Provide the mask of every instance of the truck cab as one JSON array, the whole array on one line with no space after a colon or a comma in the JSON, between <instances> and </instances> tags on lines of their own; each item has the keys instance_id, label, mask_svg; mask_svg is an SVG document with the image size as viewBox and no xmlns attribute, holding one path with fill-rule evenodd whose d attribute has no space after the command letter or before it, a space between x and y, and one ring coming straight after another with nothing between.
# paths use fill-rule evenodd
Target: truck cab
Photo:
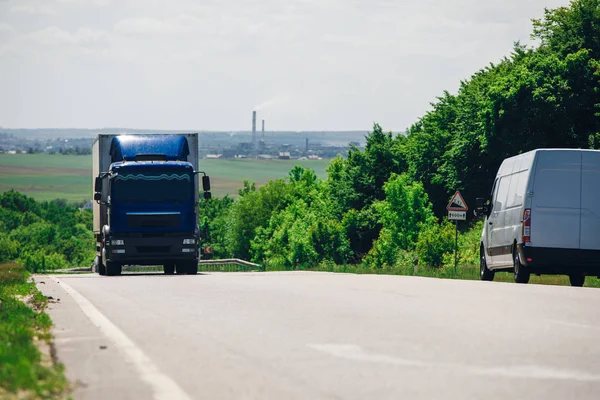
<instances>
[{"instance_id":1,"label":"truck cab","mask_svg":"<svg viewBox=\"0 0 600 400\"><path fill-rule=\"evenodd\" d=\"M110 148L101 155L99 144L96 153L98 160L109 157L108 168L95 177L95 199L99 206L94 208L95 226L101 227L97 233L97 270L102 275L120 275L123 265L162 265L166 274L197 274L200 243L197 214L199 197L197 170L197 145L195 156L190 158L190 146L186 137L178 135L124 135L110 138ZM210 182L208 176L203 176L204 198L210 198Z\"/></svg>"}]
</instances>

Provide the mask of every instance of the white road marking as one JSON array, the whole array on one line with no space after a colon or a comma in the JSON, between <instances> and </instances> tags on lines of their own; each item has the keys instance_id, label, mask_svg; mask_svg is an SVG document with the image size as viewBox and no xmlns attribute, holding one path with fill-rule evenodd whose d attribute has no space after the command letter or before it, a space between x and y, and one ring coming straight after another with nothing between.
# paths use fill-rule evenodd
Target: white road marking
<instances>
[{"instance_id":1,"label":"white road marking","mask_svg":"<svg viewBox=\"0 0 600 400\"><path fill-rule=\"evenodd\" d=\"M96 326L123 352L138 372L142 380L148 383L154 393L154 399L159 400L170 400L174 399L187 400L191 400L190 396L168 376L161 372L148 356L123 332L107 318L90 302L72 287L56 277L52 276L50 277L63 288L75 301L92 322Z\"/></svg>"},{"instance_id":2,"label":"white road marking","mask_svg":"<svg viewBox=\"0 0 600 400\"><path fill-rule=\"evenodd\" d=\"M586 329L599 330L599 328L592 326L583 324L564 321L550 319L546 320L554 324L581 329L582 328Z\"/></svg>"},{"instance_id":3,"label":"white road marking","mask_svg":"<svg viewBox=\"0 0 600 400\"><path fill-rule=\"evenodd\" d=\"M357 345L351 344L309 344L308 347L336 357L357 361L394 365L404 367L416 367L445 369L478 375L505 377L527 379L552 380L565 380L591 382L600 381L600 376L587 373L587 372L564 370L545 367L535 365L502 367L494 367L472 366L450 363L440 363L406 359L402 358L369 352Z\"/></svg>"}]
</instances>

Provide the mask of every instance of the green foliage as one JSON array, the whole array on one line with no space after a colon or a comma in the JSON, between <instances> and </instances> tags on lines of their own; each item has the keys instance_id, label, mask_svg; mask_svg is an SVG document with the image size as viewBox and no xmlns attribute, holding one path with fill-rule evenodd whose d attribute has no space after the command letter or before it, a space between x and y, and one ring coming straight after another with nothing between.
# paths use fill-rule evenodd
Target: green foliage
<instances>
[{"instance_id":1,"label":"green foliage","mask_svg":"<svg viewBox=\"0 0 600 400\"><path fill-rule=\"evenodd\" d=\"M394 265L399 250L414 250L416 244L422 230L435 224L436 220L427 196L421 183L411 181L407 174L399 175L393 174L388 182L384 184L385 200L374 204L383 227L379 236L366 262L378 265Z\"/></svg>"},{"instance_id":2,"label":"green foliage","mask_svg":"<svg viewBox=\"0 0 600 400\"><path fill-rule=\"evenodd\" d=\"M42 340L47 340L50 336L49 332L51 325L50 319L42 310L46 304L45 297L38 292L34 284L27 281L28 275L22 266L15 264L0 264L0 297L2 301L2 308L0 314L0 378L0 398L65 398L67 387L67 382L64 376L62 367L54 365L47 366L47 361L43 362L40 352L34 340L36 336ZM31 308L18 299L17 295L25 296L30 295L32 305L37 311Z\"/></svg>"},{"instance_id":3,"label":"green foliage","mask_svg":"<svg viewBox=\"0 0 600 400\"><path fill-rule=\"evenodd\" d=\"M60 200L39 203L34 200L15 191L10 191L0 195L0 214L3 218L0 224L0 262L18 260L31 271L36 272L90 264L95 255L95 247L93 234L91 230L92 216L90 210L80 211Z\"/></svg>"},{"instance_id":4,"label":"green foliage","mask_svg":"<svg viewBox=\"0 0 600 400\"><path fill-rule=\"evenodd\" d=\"M9 238L7 234L0 232L0 263L11 261L16 259L18 255L18 251L19 243L16 241Z\"/></svg>"},{"instance_id":5,"label":"green foliage","mask_svg":"<svg viewBox=\"0 0 600 400\"><path fill-rule=\"evenodd\" d=\"M444 263L444 256L453 252L455 247L455 226L451 223L446 221L444 224L432 224L426 227L420 232L418 241L416 247L416 251L419 265L428 266L434 268L440 268Z\"/></svg>"},{"instance_id":6,"label":"green foliage","mask_svg":"<svg viewBox=\"0 0 600 400\"><path fill-rule=\"evenodd\" d=\"M232 205L229 211L227 219L226 233L224 239L225 247L228 253L237 258L250 259L250 244L258 229L266 227L273 213L277 212L286 207L292 200L290 193L290 187L283 179L269 182L258 190L256 190L255 185L248 182L244 182L244 189L240 190L240 199Z\"/></svg>"},{"instance_id":7,"label":"green foliage","mask_svg":"<svg viewBox=\"0 0 600 400\"><path fill-rule=\"evenodd\" d=\"M211 246L213 249L213 256L216 258L227 258L228 254L225 245L225 239L227 231L227 215L234 201L231 197L226 196L222 198L213 198L199 203L199 210L198 214L200 234L203 246Z\"/></svg>"}]
</instances>

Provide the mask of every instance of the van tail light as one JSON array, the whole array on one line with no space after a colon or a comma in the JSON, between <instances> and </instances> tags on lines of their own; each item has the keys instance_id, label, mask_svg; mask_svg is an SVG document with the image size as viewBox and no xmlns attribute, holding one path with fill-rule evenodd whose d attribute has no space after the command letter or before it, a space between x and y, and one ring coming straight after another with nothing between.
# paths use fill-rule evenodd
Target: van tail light
<instances>
[{"instance_id":1,"label":"van tail light","mask_svg":"<svg viewBox=\"0 0 600 400\"><path fill-rule=\"evenodd\" d=\"M522 239L523 243L530 243L531 241L531 210L532 209L528 208L524 210L522 225Z\"/></svg>"}]
</instances>

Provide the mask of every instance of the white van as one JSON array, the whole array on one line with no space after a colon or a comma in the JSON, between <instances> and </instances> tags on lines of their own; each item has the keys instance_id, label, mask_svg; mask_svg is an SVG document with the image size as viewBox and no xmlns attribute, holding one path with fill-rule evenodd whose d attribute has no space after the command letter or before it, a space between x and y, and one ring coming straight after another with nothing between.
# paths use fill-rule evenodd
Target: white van
<instances>
[{"instance_id":1,"label":"white van","mask_svg":"<svg viewBox=\"0 0 600 400\"><path fill-rule=\"evenodd\" d=\"M477 213L485 215L485 223L482 234L480 249L480 279L492 281L496 271L513 271L516 283L528 283L531 274L568 274L572 286L583 286L586 275L600 276L600 151L571 149L539 149L504 160L497 174L489 200L477 199Z\"/></svg>"}]
</instances>

